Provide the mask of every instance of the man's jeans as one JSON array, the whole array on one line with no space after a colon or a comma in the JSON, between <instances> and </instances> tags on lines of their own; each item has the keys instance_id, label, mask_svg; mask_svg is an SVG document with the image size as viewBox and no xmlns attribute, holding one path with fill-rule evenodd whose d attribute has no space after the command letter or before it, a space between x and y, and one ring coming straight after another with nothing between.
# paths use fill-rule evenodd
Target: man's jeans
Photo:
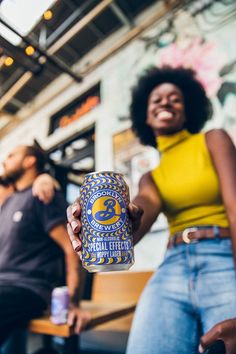
<instances>
[{"instance_id":1,"label":"man's jeans","mask_svg":"<svg viewBox=\"0 0 236 354\"><path fill-rule=\"evenodd\" d=\"M27 331L23 329L19 329L14 331L13 332L7 339L4 344L0 348L0 354L26 354L27 352Z\"/></svg>"},{"instance_id":2,"label":"man's jeans","mask_svg":"<svg viewBox=\"0 0 236 354\"><path fill-rule=\"evenodd\" d=\"M196 354L200 336L218 322L229 318L236 317L236 279L230 239L215 239L213 240L203 240L197 243L188 244L182 244L167 250L164 262L150 280L141 297L136 311L128 344L127 354Z\"/></svg>"}]
</instances>

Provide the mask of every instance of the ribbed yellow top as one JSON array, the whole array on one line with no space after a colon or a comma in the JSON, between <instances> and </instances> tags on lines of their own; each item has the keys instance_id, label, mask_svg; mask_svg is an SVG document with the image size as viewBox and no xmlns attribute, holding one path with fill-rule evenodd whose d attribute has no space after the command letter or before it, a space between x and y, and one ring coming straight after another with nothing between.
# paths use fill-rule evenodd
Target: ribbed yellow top
<instances>
[{"instance_id":1,"label":"ribbed yellow top","mask_svg":"<svg viewBox=\"0 0 236 354\"><path fill-rule=\"evenodd\" d=\"M158 137L157 142L161 157L160 165L151 172L158 189L163 202L164 212L167 217L171 235L188 227L206 225L215 225L223 227L228 227L228 222L220 193L219 182L208 151L205 140L205 136L203 133L191 134L185 130L172 135Z\"/></svg>"}]
</instances>

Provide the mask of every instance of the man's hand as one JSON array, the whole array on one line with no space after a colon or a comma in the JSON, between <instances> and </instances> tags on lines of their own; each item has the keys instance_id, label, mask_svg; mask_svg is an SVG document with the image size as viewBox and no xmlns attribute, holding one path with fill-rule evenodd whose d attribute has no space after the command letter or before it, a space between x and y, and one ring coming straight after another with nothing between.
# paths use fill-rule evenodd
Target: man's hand
<instances>
[{"instance_id":1,"label":"man's hand","mask_svg":"<svg viewBox=\"0 0 236 354\"><path fill-rule=\"evenodd\" d=\"M45 204L49 204L53 198L55 193L55 189L60 189L59 183L53 178L48 174L44 173L44 174L39 175L34 182L32 188L32 192L35 197L36 197Z\"/></svg>"},{"instance_id":2,"label":"man's hand","mask_svg":"<svg viewBox=\"0 0 236 354\"><path fill-rule=\"evenodd\" d=\"M79 334L83 329L85 329L88 323L91 319L91 315L90 312L81 310L77 307L72 307L69 311L68 318L67 322L69 326L74 326L75 333Z\"/></svg>"},{"instance_id":3,"label":"man's hand","mask_svg":"<svg viewBox=\"0 0 236 354\"><path fill-rule=\"evenodd\" d=\"M199 351L201 354L205 350L216 341L221 339L224 343L226 348L226 354L235 354L236 352L236 318L232 319L226 320L217 324L201 338L200 342Z\"/></svg>"}]
</instances>

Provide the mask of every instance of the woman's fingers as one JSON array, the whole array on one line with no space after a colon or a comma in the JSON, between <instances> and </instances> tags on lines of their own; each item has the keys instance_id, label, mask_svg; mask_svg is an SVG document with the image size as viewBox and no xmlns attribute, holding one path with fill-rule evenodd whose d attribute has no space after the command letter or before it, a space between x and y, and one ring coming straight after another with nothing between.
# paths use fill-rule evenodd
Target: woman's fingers
<instances>
[{"instance_id":1,"label":"woman's fingers","mask_svg":"<svg viewBox=\"0 0 236 354\"><path fill-rule=\"evenodd\" d=\"M71 226L72 229L75 234L79 233L81 228L81 224L80 220L76 217L74 217L72 210L72 206L69 206L67 209L67 216L68 222Z\"/></svg>"},{"instance_id":2,"label":"woman's fingers","mask_svg":"<svg viewBox=\"0 0 236 354\"><path fill-rule=\"evenodd\" d=\"M73 216L75 217L79 217L81 213L81 209L79 201L79 199L77 199L72 205L72 209L71 211Z\"/></svg>"},{"instance_id":3,"label":"woman's fingers","mask_svg":"<svg viewBox=\"0 0 236 354\"><path fill-rule=\"evenodd\" d=\"M141 219L141 215L142 216L144 211L140 207L133 203L129 203L128 209L129 213L130 216L132 220L137 220Z\"/></svg>"},{"instance_id":4,"label":"woman's fingers","mask_svg":"<svg viewBox=\"0 0 236 354\"><path fill-rule=\"evenodd\" d=\"M72 244L72 246L75 251L75 252L79 252L81 250L82 244L81 240L79 239L78 235L74 234L73 230L72 229L70 224L68 222L67 227L67 232L69 236L70 240Z\"/></svg>"},{"instance_id":5,"label":"woman's fingers","mask_svg":"<svg viewBox=\"0 0 236 354\"><path fill-rule=\"evenodd\" d=\"M81 223L79 218L80 216L81 210L80 205L78 199L77 201L67 208L67 216L68 222L67 227L67 231L71 241L73 249L78 253L81 249L82 247L82 243L80 239L78 234L80 233L81 227Z\"/></svg>"},{"instance_id":6,"label":"woman's fingers","mask_svg":"<svg viewBox=\"0 0 236 354\"><path fill-rule=\"evenodd\" d=\"M128 207L128 210L129 214L132 224L132 230L135 231L139 229L141 222L141 218L143 214L144 210L133 203L130 203Z\"/></svg>"}]
</instances>

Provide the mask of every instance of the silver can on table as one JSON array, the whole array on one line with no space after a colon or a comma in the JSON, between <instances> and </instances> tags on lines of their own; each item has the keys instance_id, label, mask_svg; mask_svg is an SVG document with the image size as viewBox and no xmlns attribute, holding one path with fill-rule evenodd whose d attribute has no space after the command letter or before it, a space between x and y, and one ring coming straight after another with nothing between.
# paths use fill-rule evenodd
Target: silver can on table
<instances>
[{"instance_id":1,"label":"silver can on table","mask_svg":"<svg viewBox=\"0 0 236 354\"><path fill-rule=\"evenodd\" d=\"M69 309L69 294L68 287L66 286L61 286L63 287L58 287L53 289L52 293L51 304L51 321L55 324L63 324L67 322L67 318Z\"/></svg>"},{"instance_id":2,"label":"silver can on table","mask_svg":"<svg viewBox=\"0 0 236 354\"><path fill-rule=\"evenodd\" d=\"M131 223L128 213L129 195L129 189L121 174L108 171L102 172L94 172L86 175L85 179L80 191L81 215L81 220L82 226L81 230L82 248L82 264L89 272L93 272L117 270L127 270L133 265L134 261L133 240L132 236Z\"/></svg>"}]
</instances>

